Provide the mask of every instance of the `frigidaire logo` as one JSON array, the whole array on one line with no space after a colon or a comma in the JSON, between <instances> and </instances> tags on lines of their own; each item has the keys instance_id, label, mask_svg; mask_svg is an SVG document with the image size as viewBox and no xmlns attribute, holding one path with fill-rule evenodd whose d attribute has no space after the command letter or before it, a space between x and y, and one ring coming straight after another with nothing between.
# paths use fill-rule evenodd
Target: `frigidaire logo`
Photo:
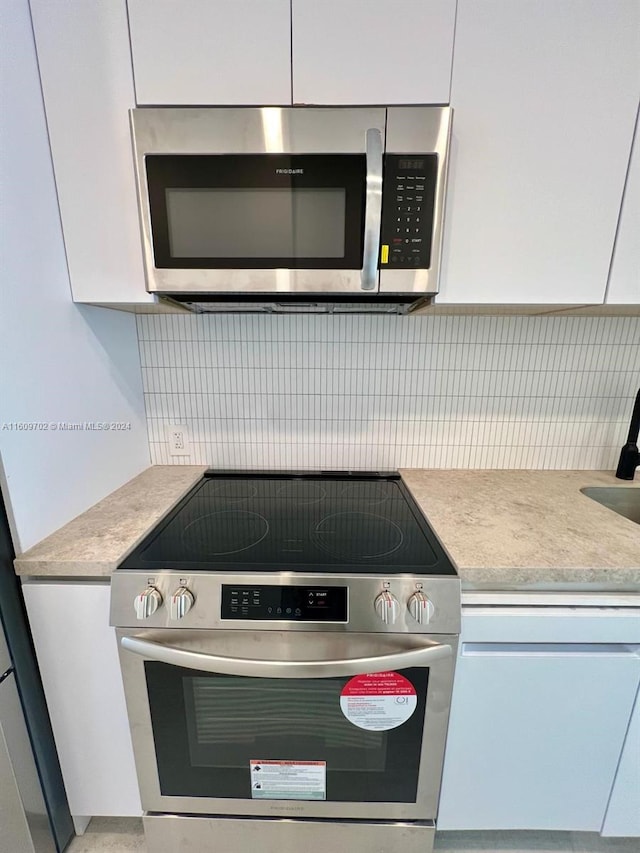
<instances>
[{"instance_id":1,"label":"frigidaire logo","mask_svg":"<svg viewBox=\"0 0 640 853\"><path fill-rule=\"evenodd\" d=\"M279 168L275 170L275 174L288 174L286 175L303 174L305 170L301 168L295 169L281 169Z\"/></svg>"}]
</instances>

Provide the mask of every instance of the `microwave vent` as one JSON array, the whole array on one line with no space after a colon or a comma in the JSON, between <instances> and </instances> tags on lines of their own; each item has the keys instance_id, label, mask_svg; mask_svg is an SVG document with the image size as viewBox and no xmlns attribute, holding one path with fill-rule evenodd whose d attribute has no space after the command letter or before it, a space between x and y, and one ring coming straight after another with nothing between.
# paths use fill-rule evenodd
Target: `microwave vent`
<instances>
[{"instance_id":1,"label":"microwave vent","mask_svg":"<svg viewBox=\"0 0 640 853\"><path fill-rule=\"evenodd\" d=\"M174 304L198 314L213 313L308 314L408 314L431 303L431 296L423 297L416 300L414 295L407 299L395 298L379 298L374 301L362 301L358 300L348 301L329 301L321 298L300 300L296 299L285 301L240 301L236 299L203 299L199 294L198 297L162 297L163 301Z\"/></svg>"}]
</instances>

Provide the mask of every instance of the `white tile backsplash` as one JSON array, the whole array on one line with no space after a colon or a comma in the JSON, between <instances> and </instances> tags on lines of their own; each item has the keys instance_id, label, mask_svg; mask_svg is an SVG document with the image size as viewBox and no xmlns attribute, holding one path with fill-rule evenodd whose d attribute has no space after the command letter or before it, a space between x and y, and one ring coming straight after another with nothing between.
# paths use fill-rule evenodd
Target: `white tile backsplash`
<instances>
[{"instance_id":1,"label":"white tile backsplash","mask_svg":"<svg viewBox=\"0 0 640 853\"><path fill-rule=\"evenodd\" d=\"M138 332L152 462L159 464L207 464L218 467L273 469L345 469L421 467L614 469L628 427L633 399L640 383L640 317L514 316L453 316L175 315L138 315ZM187 424L191 434L191 457L169 457L164 428L166 423Z\"/></svg>"}]
</instances>

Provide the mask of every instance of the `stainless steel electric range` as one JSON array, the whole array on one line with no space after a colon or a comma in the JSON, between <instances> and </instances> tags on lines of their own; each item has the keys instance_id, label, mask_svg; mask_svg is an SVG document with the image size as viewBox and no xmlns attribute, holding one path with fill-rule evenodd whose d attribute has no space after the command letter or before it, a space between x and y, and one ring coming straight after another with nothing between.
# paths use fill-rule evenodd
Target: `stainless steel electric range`
<instances>
[{"instance_id":1,"label":"stainless steel electric range","mask_svg":"<svg viewBox=\"0 0 640 853\"><path fill-rule=\"evenodd\" d=\"M121 565L112 578L111 623L116 627L149 853L179 853L196 850L326 853L339 847L358 853L428 853L432 848L460 622L460 586L457 571L397 474L209 472Z\"/></svg>"}]
</instances>

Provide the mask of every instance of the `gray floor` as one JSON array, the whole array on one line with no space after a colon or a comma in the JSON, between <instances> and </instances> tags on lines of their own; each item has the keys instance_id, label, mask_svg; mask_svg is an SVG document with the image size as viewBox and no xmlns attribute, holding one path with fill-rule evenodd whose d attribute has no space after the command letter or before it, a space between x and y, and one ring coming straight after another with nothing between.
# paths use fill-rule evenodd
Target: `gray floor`
<instances>
[{"instance_id":1,"label":"gray floor","mask_svg":"<svg viewBox=\"0 0 640 853\"><path fill-rule=\"evenodd\" d=\"M581 833L506 832L502 833L482 832L453 832L439 834L436 844L436 851L446 851L450 853L499 853L527 853L531 851L538 853L640 853L640 839L602 839L597 834ZM147 853L140 819L93 818L84 836L76 838L68 849L68 853ZM225 851L225 853L236 853L236 851Z\"/></svg>"}]
</instances>

